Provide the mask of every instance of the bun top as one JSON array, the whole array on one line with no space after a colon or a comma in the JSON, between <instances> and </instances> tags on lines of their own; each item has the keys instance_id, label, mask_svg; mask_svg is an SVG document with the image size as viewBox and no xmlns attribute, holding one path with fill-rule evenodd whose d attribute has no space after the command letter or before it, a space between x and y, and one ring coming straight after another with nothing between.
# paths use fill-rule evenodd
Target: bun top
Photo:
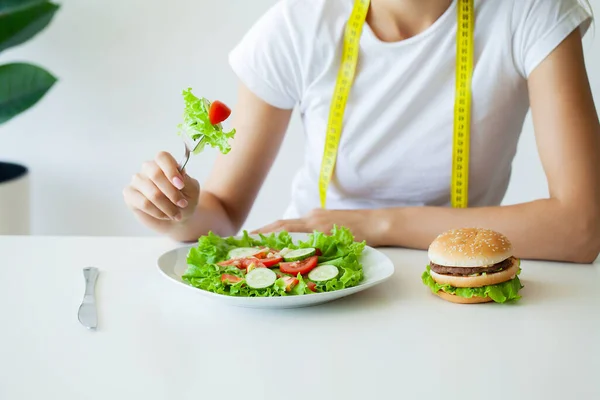
<instances>
[{"instance_id":1,"label":"bun top","mask_svg":"<svg viewBox=\"0 0 600 400\"><path fill-rule=\"evenodd\" d=\"M441 234L431 243L428 252L429 260L436 264L449 267L483 267L501 262L507 259L513 255L512 245L508 238L497 232L488 229L472 228L461 228L448 231Z\"/></svg>"}]
</instances>

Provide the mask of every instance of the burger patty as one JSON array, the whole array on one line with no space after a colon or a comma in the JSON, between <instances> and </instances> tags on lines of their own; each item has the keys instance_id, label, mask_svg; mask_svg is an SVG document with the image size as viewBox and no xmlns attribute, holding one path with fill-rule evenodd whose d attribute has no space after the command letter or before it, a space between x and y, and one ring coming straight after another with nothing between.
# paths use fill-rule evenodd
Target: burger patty
<instances>
[{"instance_id":1,"label":"burger patty","mask_svg":"<svg viewBox=\"0 0 600 400\"><path fill-rule=\"evenodd\" d=\"M509 257L509 258L501 262L488 267L452 267L442 266L434 263L430 263L430 269L439 274L447 275L460 276L466 276L483 273L484 272L488 274L498 272L502 270L507 269L512 265L514 257Z\"/></svg>"}]
</instances>

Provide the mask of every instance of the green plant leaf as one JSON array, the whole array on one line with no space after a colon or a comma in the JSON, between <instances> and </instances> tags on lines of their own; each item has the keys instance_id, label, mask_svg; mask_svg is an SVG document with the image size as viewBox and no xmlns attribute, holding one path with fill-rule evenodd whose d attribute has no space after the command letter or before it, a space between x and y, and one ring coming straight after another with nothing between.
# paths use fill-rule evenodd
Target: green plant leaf
<instances>
[{"instance_id":1,"label":"green plant leaf","mask_svg":"<svg viewBox=\"0 0 600 400\"><path fill-rule=\"evenodd\" d=\"M0 66L0 124L6 122L17 115L31 107L41 99L57 80L54 76L45 70L35 65L23 63L12 63Z\"/></svg>"},{"instance_id":2,"label":"green plant leaf","mask_svg":"<svg viewBox=\"0 0 600 400\"><path fill-rule=\"evenodd\" d=\"M50 2L43 2L43 3L9 13L4 13L0 14L0 52L8 48L19 45L32 38L49 24L59 6Z\"/></svg>"},{"instance_id":3,"label":"green plant leaf","mask_svg":"<svg viewBox=\"0 0 600 400\"><path fill-rule=\"evenodd\" d=\"M0 16L22 10L42 3L45 3L49 0L0 0Z\"/></svg>"}]
</instances>

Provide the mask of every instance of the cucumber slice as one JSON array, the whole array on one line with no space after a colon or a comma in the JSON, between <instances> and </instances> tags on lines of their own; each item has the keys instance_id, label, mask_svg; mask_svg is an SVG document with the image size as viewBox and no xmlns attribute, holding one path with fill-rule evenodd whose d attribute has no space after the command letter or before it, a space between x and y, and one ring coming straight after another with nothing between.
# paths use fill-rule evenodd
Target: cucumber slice
<instances>
[{"instance_id":1,"label":"cucumber slice","mask_svg":"<svg viewBox=\"0 0 600 400\"><path fill-rule=\"evenodd\" d=\"M245 277L247 285L252 288L257 289L263 289L272 286L275 282L277 278L274 272L267 268L256 268L249 272Z\"/></svg>"},{"instance_id":2,"label":"cucumber slice","mask_svg":"<svg viewBox=\"0 0 600 400\"><path fill-rule=\"evenodd\" d=\"M316 254L316 250L313 248L302 248L304 249L299 249L288 252L283 256L286 262L290 262L303 260Z\"/></svg>"},{"instance_id":3,"label":"cucumber slice","mask_svg":"<svg viewBox=\"0 0 600 400\"><path fill-rule=\"evenodd\" d=\"M333 265L325 264L317 267L310 271L308 275L309 279L316 282L323 282L337 277L339 273L339 269Z\"/></svg>"},{"instance_id":4,"label":"cucumber slice","mask_svg":"<svg viewBox=\"0 0 600 400\"><path fill-rule=\"evenodd\" d=\"M278 252L280 256L285 257L289 252L293 251L293 250L286 247L287 248L284 248Z\"/></svg>"},{"instance_id":5,"label":"cucumber slice","mask_svg":"<svg viewBox=\"0 0 600 400\"><path fill-rule=\"evenodd\" d=\"M235 248L231 250L228 254L229 259L242 258L251 257L258 254L262 252L263 250L257 248L247 247L243 247L239 248Z\"/></svg>"}]
</instances>

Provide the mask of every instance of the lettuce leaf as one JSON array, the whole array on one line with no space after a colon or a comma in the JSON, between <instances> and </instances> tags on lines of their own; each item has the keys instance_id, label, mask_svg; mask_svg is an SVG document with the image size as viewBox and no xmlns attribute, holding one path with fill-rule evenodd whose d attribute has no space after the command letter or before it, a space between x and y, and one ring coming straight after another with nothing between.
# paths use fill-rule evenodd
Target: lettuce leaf
<instances>
[{"instance_id":1,"label":"lettuce leaf","mask_svg":"<svg viewBox=\"0 0 600 400\"><path fill-rule=\"evenodd\" d=\"M316 283L318 291L333 291L342 289L348 287L356 286L364 277L362 265L360 264L357 253L351 252L344 256L321 264L331 264L337 266L340 271L339 275L336 278L323 282Z\"/></svg>"},{"instance_id":2,"label":"lettuce leaf","mask_svg":"<svg viewBox=\"0 0 600 400\"><path fill-rule=\"evenodd\" d=\"M331 232L331 235L327 235L321 232L314 232L310 234L306 242L299 242L299 248L306 248L311 247L320 249L322 254L319 258L319 263L323 263L337 259L342 258L350 254L360 255L364 249L366 242L355 242L352 234L348 228L334 226Z\"/></svg>"},{"instance_id":3,"label":"lettuce leaf","mask_svg":"<svg viewBox=\"0 0 600 400\"><path fill-rule=\"evenodd\" d=\"M249 235L247 231L244 231L241 238L238 239L234 237L229 237L224 239L225 243L230 247L229 250L236 247L257 247L263 245L261 241L253 238Z\"/></svg>"},{"instance_id":4,"label":"lettuce leaf","mask_svg":"<svg viewBox=\"0 0 600 400\"><path fill-rule=\"evenodd\" d=\"M475 296L482 298L488 296L494 301L498 303L502 303L519 300L521 297L517 292L524 287L521 283L518 276L521 272L521 268L514 279L498 284L474 288L457 288L447 284L441 285L436 282L431 276L430 271L430 266L428 265L425 272L422 275L422 281L434 294L441 290L450 294L465 298L471 298Z\"/></svg>"},{"instance_id":5,"label":"lettuce leaf","mask_svg":"<svg viewBox=\"0 0 600 400\"><path fill-rule=\"evenodd\" d=\"M252 289L245 285L245 279L233 285L221 282L221 275L227 273L244 279L242 271L235 267L230 266L225 268L210 264L201 266L190 265L183 278L184 281L197 288L225 295L251 297L260 297L283 296L288 295L285 291L285 284L280 278L272 287L265 289Z\"/></svg>"},{"instance_id":6,"label":"lettuce leaf","mask_svg":"<svg viewBox=\"0 0 600 400\"><path fill-rule=\"evenodd\" d=\"M261 237L260 244L275 250L281 250L285 248L296 249L297 247L293 242L291 235L287 232L281 232L277 234L273 233L268 236L263 235L259 233L260 239Z\"/></svg>"},{"instance_id":7,"label":"lettuce leaf","mask_svg":"<svg viewBox=\"0 0 600 400\"><path fill-rule=\"evenodd\" d=\"M245 230L240 238L230 237L223 238L211 232L207 235L199 238L197 246L190 249L187 259L188 267L182 278L186 282L192 286L216 293L233 296L262 297L313 294L307 285L308 279L300 274L295 277L300 281L289 293L285 291L285 283L281 278L276 280L274 285L266 289L252 289L247 287L244 280L233 285L221 282L221 274L228 274L244 278L244 272L233 266L221 267L216 264L227 259L229 251L237 247L251 247L264 246L277 250L285 248L295 249L301 247L317 247L324 253L319 259L320 264L324 263L336 265L340 271L339 276L326 282L317 283L317 292L333 291L358 285L364 277L360 258L366 242L354 242L354 238L348 229L340 227L334 227L330 236L320 232L313 232L305 242L294 243L290 234L286 232L268 235L259 235L258 239L252 238Z\"/></svg>"},{"instance_id":8,"label":"lettuce leaf","mask_svg":"<svg viewBox=\"0 0 600 400\"><path fill-rule=\"evenodd\" d=\"M306 281L303 276L299 273L296 278L297 278L299 282L292 290L292 294L297 295L310 294L314 293L307 287Z\"/></svg>"},{"instance_id":9,"label":"lettuce leaf","mask_svg":"<svg viewBox=\"0 0 600 400\"><path fill-rule=\"evenodd\" d=\"M231 245L225 240L211 232L209 234L200 238L196 247L190 249L187 260L188 264L198 266L209 264L215 264L225 259L226 259L228 253L234 246Z\"/></svg>"},{"instance_id":10,"label":"lettuce leaf","mask_svg":"<svg viewBox=\"0 0 600 400\"><path fill-rule=\"evenodd\" d=\"M232 149L228 140L234 137L236 130L234 129L226 133L220 124L214 125L210 123L209 111L206 107L204 98L199 98L192 94L190 87L183 91L184 104L183 123L178 125L180 135L185 134L195 141L203 137L194 152L195 155L203 151L206 145L219 149L223 154L227 154Z\"/></svg>"},{"instance_id":11,"label":"lettuce leaf","mask_svg":"<svg viewBox=\"0 0 600 400\"><path fill-rule=\"evenodd\" d=\"M254 239L249 236L247 232L244 232L243 236L239 239L233 237L223 238L209 231L209 234L200 238L196 247L190 249L187 259L188 265L200 266L206 264L215 264L226 259L230 250L237 247L254 247L260 245L260 241Z\"/></svg>"}]
</instances>

